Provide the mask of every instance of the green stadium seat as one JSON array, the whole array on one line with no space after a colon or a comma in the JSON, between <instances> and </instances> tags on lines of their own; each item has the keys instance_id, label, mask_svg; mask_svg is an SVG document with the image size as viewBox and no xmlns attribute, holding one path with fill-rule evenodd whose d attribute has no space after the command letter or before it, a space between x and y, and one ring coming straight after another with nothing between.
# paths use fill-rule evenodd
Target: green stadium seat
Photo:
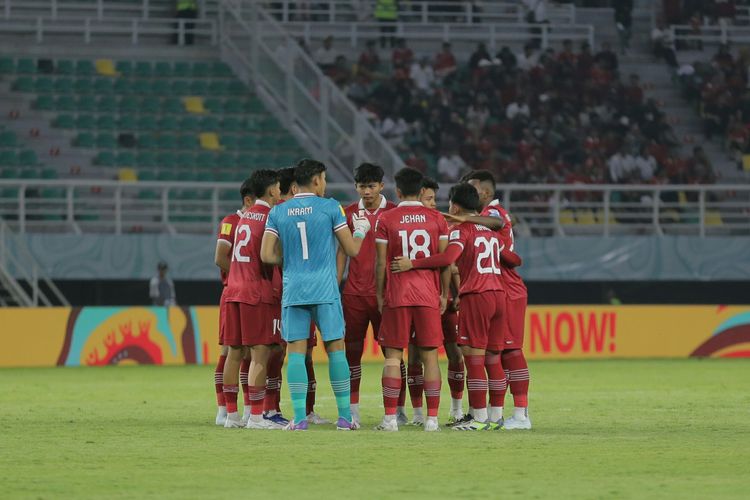
<instances>
[{"instance_id":1,"label":"green stadium seat","mask_svg":"<svg viewBox=\"0 0 750 500\"><path fill-rule=\"evenodd\" d=\"M137 129L140 131L153 131L157 130L157 126L155 117L151 115L140 115L137 120Z\"/></svg>"},{"instance_id":2,"label":"green stadium seat","mask_svg":"<svg viewBox=\"0 0 750 500\"><path fill-rule=\"evenodd\" d=\"M15 74L15 67L13 59L9 57L0 57L0 74L5 75Z\"/></svg>"},{"instance_id":3,"label":"green stadium seat","mask_svg":"<svg viewBox=\"0 0 750 500\"><path fill-rule=\"evenodd\" d=\"M121 167L133 167L136 163L135 155L130 152L119 152L116 157L116 166Z\"/></svg>"},{"instance_id":4,"label":"green stadium seat","mask_svg":"<svg viewBox=\"0 0 750 500\"><path fill-rule=\"evenodd\" d=\"M217 167L217 155L210 153L198 153L195 158L195 166L201 169L212 169Z\"/></svg>"},{"instance_id":5,"label":"green stadium seat","mask_svg":"<svg viewBox=\"0 0 750 500\"><path fill-rule=\"evenodd\" d=\"M143 96L151 94L151 84L149 80L141 79L143 80L136 80L130 83L131 91L134 94Z\"/></svg>"},{"instance_id":6,"label":"green stadium seat","mask_svg":"<svg viewBox=\"0 0 750 500\"><path fill-rule=\"evenodd\" d=\"M119 112L122 113L132 114L137 112L139 108L139 101L137 97L133 96L124 96L119 100L118 105Z\"/></svg>"},{"instance_id":7,"label":"green stadium seat","mask_svg":"<svg viewBox=\"0 0 750 500\"><path fill-rule=\"evenodd\" d=\"M153 168L156 166L156 156L151 152L140 152L136 158L136 165L140 167L144 167Z\"/></svg>"},{"instance_id":8,"label":"green stadium seat","mask_svg":"<svg viewBox=\"0 0 750 500\"><path fill-rule=\"evenodd\" d=\"M228 78L233 76L232 70L226 63L219 61L215 61L212 66L211 72L214 77Z\"/></svg>"},{"instance_id":9,"label":"green stadium seat","mask_svg":"<svg viewBox=\"0 0 750 500\"><path fill-rule=\"evenodd\" d=\"M17 61L16 69L16 73L21 74L33 74L37 73L37 65L35 60L26 58L22 58Z\"/></svg>"},{"instance_id":10,"label":"green stadium seat","mask_svg":"<svg viewBox=\"0 0 750 500\"><path fill-rule=\"evenodd\" d=\"M71 129L76 128L76 119L71 115L67 114L63 114L57 116L53 122L53 126L63 129Z\"/></svg>"},{"instance_id":11,"label":"green stadium seat","mask_svg":"<svg viewBox=\"0 0 750 500\"><path fill-rule=\"evenodd\" d=\"M150 62L144 61L139 61L135 63L134 72L134 76L141 78L149 78L153 76L153 70Z\"/></svg>"},{"instance_id":12,"label":"green stadium seat","mask_svg":"<svg viewBox=\"0 0 750 500\"><path fill-rule=\"evenodd\" d=\"M176 159L174 153L162 152L157 155L156 160L157 166L162 169L174 169L176 166Z\"/></svg>"},{"instance_id":13,"label":"green stadium seat","mask_svg":"<svg viewBox=\"0 0 750 500\"><path fill-rule=\"evenodd\" d=\"M208 94L208 85L206 81L202 80L193 80L190 85L190 91L192 95L200 96Z\"/></svg>"},{"instance_id":14,"label":"green stadium seat","mask_svg":"<svg viewBox=\"0 0 750 500\"><path fill-rule=\"evenodd\" d=\"M114 154L110 151L103 151L99 152L94 161L95 164L99 166L106 166L110 167L115 165L115 158Z\"/></svg>"},{"instance_id":15,"label":"green stadium seat","mask_svg":"<svg viewBox=\"0 0 750 500\"><path fill-rule=\"evenodd\" d=\"M117 61L115 68L117 72L119 72L122 76L129 77L133 72L133 66L131 61Z\"/></svg>"},{"instance_id":16,"label":"green stadium seat","mask_svg":"<svg viewBox=\"0 0 750 500\"><path fill-rule=\"evenodd\" d=\"M205 99L204 100L204 108L212 113L216 113L221 112L222 108L222 101L218 98L210 97Z\"/></svg>"},{"instance_id":17,"label":"green stadium seat","mask_svg":"<svg viewBox=\"0 0 750 500\"><path fill-rule=\"evenodd\" d=\"M34 82L33 77L23 76L16 79L13 84L12 87L13 90L21 92L34 92Z\"/></svg>"},{"instance_id":18,"label":"green stadium seat","mask_svg":"<svg viewBox=\"0 0 750 500\"><path fill-rule=\"evenodd\" d=\"M263 104L259 99L255 98L251 98L245 102L245 106L243 108L246 112L251 113L255 113L259 114L265 112L265 108Z\"/></svg>"},{"instance_id":19,"label":"green stadium seat","mask_svg":"<svg viewBox=\"0 0 750 500\"><path fill-rule=\"evenodd\" d=\"M208 171L202 171L197 173L196 180L199 182L215 182L215 176L212 172ZM205 191L208 195L208 199L210 199L211 193L210 191Z\"/></svg>"},{"instance_id":20,"label":"green stadium seat","mask_svg":"<svg viewBox=\"0 0 750 500\"><path fill-rule=\"evenodd\" d=\"M145 96L141 101L139 111L142 113L157 113L160 111L162 104L160 97L149 96Z\"/></svg>"},{"instance_id":21,"label":"green stadium seat","mask_svg":"<svg viewBox=\"0 0 750 500\"><path fill-rule=\"evenodd\" d=\"M151 83L151 94L161 96L166 96L171 95L171 88L169 82L165 80L156 80Z\"/></svg>"},{"instance_id":22,"label":"green stadium seat","mask_svg":"<svg viewBox=\"0 0 750 500\"><path fill-rule=\"evenodd\" d=\"M94 129L96 125L96 121L92 115L83 114L85 115L78 115L75 121L75 127L79 129L88 130Z\"/></svg>"},{"instance_id":23,"label":"green stadium seat","mask_svg":"<svg viewBox=\"0 0 750 500\"><path fill-rule=\"evenodd\" d=\"M198 146L197 136L193 135L180 135L177 139L177 148L181 150L191 150L197 148Z\"/></svg>"},{"instance_id":24,"label":"green stadium seat","mask_svg":"<svg viewBox=\"0 0 750 500\"><path fill-rule=\"evenodd\" d=\"M173 76L179 78L184 78L192 76L191 66L189 62L179 61L174 63L173 70Z\"/></svg>"},{"instance_id":25,"label":"green stadium seat","mask_svg":"<svg viewBox=\"0 0 750 500\"><path fill-rule=\"evenodd\" d=\"M216 182L231 182L233 178L233 173L226 171L222 171L215 174ZM225 201L237 199L237 193L233 191L229 190L220 191L219 196L219 200Z\"/></svg>"},{"instance_id":26,"label":"green stadium seat","mask_svg":"<svg viewBox=\"0 0 750 500\"><path fill-rule=\"evenodd\" d=\"M37 169L28 168L22 170L19 175L19 178L24 179L38 179L39 177L39 173Z\"/></svg>"},{"instance_id":27,"label":"green stadium seat","mask_svg":"<svg viewBox=\"0 0 750 500\"><path fill-rule=\"evenodd\" d=\"M0 133L0 147L7 148L13 148L17 146L17 137L14 131L4 131Z\"/></svg>"},{"instance_id":28,"label":"green stadium seat","mask_svg":"<svg viewBox=\"0 0 750 500\"><path fill-rule=\"evenodd\" d=\"M99 117L96 122L96 128L100 130L112 130L116 129L116 125L114 117L110 115L105 115Z\"/></svg>"},{"instance_id":29,"label":"green stadium seat","mask_svg":"<svg viewBox=\"0 0 750 500\"><path fill-rule=\"evenodd\" d=\"M93 83L91 79L87 78L79 78L75 80L73 86L74 92L78 94L90 94L93 90Z\"/></svg>"},{"instance_id":30,"label":"green stadium seat","mask_svg":"<svg viewBox=\"0 0 750 500\"><path fill-rule=\"evenodd\" d=\"M208 116L201 119L199 125L200 130L204 132L214 132L220 129L218 120L214 117Z\"/></svg>"},{"instance_id":31,"label":"green stadium seat","mask_svg":"<svg viewBox=\"0 0 750 500\"><path fill-rule=\"evenodd\" d=\"M235 117L225 117L221 123L221 131L226 132L239 132L243 129L242 125L241 120Z\"/></svg>"},{"instance_id":32,"label":"green stadium seat","mask_svg":"<svg viewBox=\"0 0 750 500\"><path fill-rule=\"evenodd\" d=\"M210 67L208 63L204 62L194 62L192 69L192 76L198 78L204 78L210 76Z\"/></svg>"},{"instance_id":33,"label":"green stadium seat","mask_svg":"<svg viewBox=\"0 0 750 500\"><path fill-rule=\"evenodd\" d=\"M88 132L82 132L77 135L72 144L77 147L88 148L95 148L95 139L94 135Z\"/></svg>"},{"instance_id":34,"label":"green stadium seat","mask_svg":"<svg viewBox=\"0 0 750 500\"><path fill-rule=\"evenodd\" d=\"M181 114L185 112L184 106L180 99L172 97L168 97L162 101L162 112L167 113L177 114Z\"/></svg>"},{"instance_id":35,"label":"green stadium seat","mask_svg":"<svg viewBox=\"0 0 750 500\"><path fill-rule=\"evenodd\" d=\"M152 134L139 134L137 141L138 147L142 149L152 149L155 147L156 143Z\"/></svg>"},{"instance_id":36,"label":"green stadium seat","mask_svg":"<svg viewBox=\"0 0 750 500\"><path fill-rule=\"evenodd\" d=\"M172 115L163 115L158 121L158 129L164 131L176 131L180 129L179 123L176 117Z\"/></svg>"},{"instance_id":37,"label":"green stadium seat","mask_svg":"<svg viewBox=\"0 0 750 500\"><path fill-rule=\"evenodd\" d=\"M64 77L60 78L57 78L54 83L54 92L58 94L68 94L73 93L74 89L74 82L71 78Z\"/></svg>"},{"instance_id":38,"label":"green stadium seat","mask_svg":"<svg viewBox=\"0 0 750 500\"><path fill-rule=\"evenodd\" d=\"M179 126L182 131L194 131L196 132L200 130L200 121L196 117L190 116L186 116L179 121Z\"/></svg>"},{"instance_id":39,"label":"green stadium seat","mask_svg":"<svg viewBox=\"0 0 750 500\"><path fill-rule=\"evenodd\" d=\"M155 172L151 169L140 169L137 174L139 182L140 181L144 181L142 182L150 181L154 181L156 180L156 176Z\"/></svg>"},{"instance_id":40,"label":"green stadium seat","mask_svg":"<svg viewBox=\"0 0 750 500\"><path fill-rule=\"evenodd\" d=\"M222 107L224 113L229 114L233 114L240 113L243 108L243 102L241 99L230 97L223 100Z\"/></svg>"},{"instance_id":41,"label":"green stadium seat","mask_svg":"<svg viewBox=\"0 0 750 500\"><path fill-rule=\"evenodd\" d=\"M195 167L196 158L194 154L184 152L176 154L176 164L179 169L190 169Z\"/></svg>"},{"instance_id":42,"label":"green stadium seat","mask_svg":"<svg viewBox=\"0 0 750 500\"><path fill-rule=\"evenodd\" d=\"M220 143L224 149L229 150L236 150L238 147L238 141L237 136L224 134L220 136Z\"/></svg>"},{"instance_id":43,"label":"green stadium seat","mask_svg":"<svg viewBox=\"0 0 750 500\"><path fill-rule=\"evenodd\" d=\"M133 93L133 85L131 81L127 79L123 78L118 78L113 85L113 89L116 94L121 96Z\"/></svg>"},{"instance_id":44,"label":"green stadium seat","mask_svg":"<svg viewBox=\"0 0 750 500\"><path fill-rule=\"evenodd\" d=\"M77 111L77 105L76 101L73 96L69 95L59 95L55 101L54 108L58 111L65 111L70 112Z\"/></svg>"},{"instance_id":45,"label":"green stadium seat","mask_svg":"<svg viewBox=\"0 0 750 500\"><path fill-rule=\"evenodd\" d=\"M113 91L113 82L111 79L101 78L97 78L94 82L93 87L93 91L97 94L111 94Z\"/></svg>"},{"instance_id":46,"label":"green stadium seat","mask_svg":"<svg viewBox=\"0 0 750 500\"><path fill-rule=\"evenodd\" d=\"M32 150L22 150L19 155L19 164L25 167L38 166L39 162L36 153Z\"/></svg>"},{"instance_id":47,"label":"green stadium seat","mask_svg":"<svg viewBox=\"0 0 750 500\"><path fill-rule=\"evenodd\" d=\"M66 75L73 75L75 72L75 67L74 63L70 60L58 60L55 69L57 74Z\"/></svg>"},{"instance_id":48,"label":"green stadium seat","mask_svg":"<svg viewBox=\"0 0 750 500\"><path fill-rule=\"evenodd\" d=\"M138 192L137 198L141 200L158 200L159 196L156 191L150 190L142 190ZM139 172L138 177L142 180L147 180L145 179L141 179L141 175L146 172ZM152 175L154 173L149 171ZM155 180L153 179L147 179L149 180Z\"/></svg>"},{"instance_id":49,"label":"green stadium seat","mask_svg":"<svg viewBox=\"0 0 750 500\"><path fill-rule=\"evenodd\" d=\"M164 78L168 78L173 76L173 72L172 65L167 62L162 61L160 62L156 62L153 69L153 73L155 77Z\"/></svg>"},{"instance_id":50,"label":"green stadium seat","mask_svg":"<svg viewBox=\"0 0 750 500\"><path fill-rule=\"evenodd\" d=\"M117 146L117 141L114 135L110 133L98 133L96 140L96 147L100 149L115 149Z\"/></svg>"},{"instance_id":51,"label":"green stadium seat","mask_svg":"<svg viewBox=\"0 0 750 500\"><path fill-rule=\"evenodd\" d=\"M13 168L5 168L1 170L0 171L0 178L5 179L14 179L19 177L19 173L17 169Z\"/></svg>"},{"instance_id":52,"label":"green stadium seat","mask_svg":"<svg viewBox=\"0 0 750 500\"><path fill-rule=\"evenodd\" d=\"M96 108L97 103L95 97L92 95L83 95L78 98L76 105L78 112L93 112Z\"/></svg>"},{"instance_id":53,"label":"green stadium seat","mask_svg":"<svg viewBox=\"0 0 750 500\"><path fill-rule=\"evenodd\" d=\"M4 151L0 151L0 166L9 167L18 166L20 162L17 154L15 150L6 150Z\"/></svg>"},{"instance_id":54,"label":"green stadium seat","mask_svg":"<svg viewBox=\"0 0 750 500\"><path fill-rule=\"evenodd\" d=\"M77 60L75 71L77 75L84 76L93 76L96 72L93 62L90 60Z\"/></svg>"},{"instance_id":55,"label":"green stadium seat","mask_svg":"<svg viewBox=\"0 0 750 500\"><path fill-rule=\"evenodd\" d=\"M298 146L297 142L295 138L289 135L285 135L278 139L277 143L277 147L287 150L296 148Z\"/></svg>"},{"instance_id":56,"label":"green stadium seat","mask_svg":"<svg viewBox=\"0 0 750 500\"><path fill-rule=\"evenodd\" d=\"M55 104L54 99L50 96L46 95L38 96L34 103L34 109L42 111L49 111L55 109Z\"/></svg>"},{"instance_id":57,"label":"green stadium seat","mask_svg":"<svg viewBox=\"0 0 750 500\"><path fill-rule=\"evenodd\" d=\"M98 99L97 105L97 111L101 113L114 113L116 110L118 105L117 100L114 96L103 96Z\"/></svg>"},{"instance_id":58,"label":"green stadium seat","mask_svg":"<svg viewBox=\"0 0 750 500\"><path fill-rule=\"evenodd\" d=\"M171 85L171 91L173 95L187 95L190 91L190 83L185 80L174 80Z\"/></svg>"},{"instance_id":59,"label":"green stadium seat","mask_svg":"<svg viewBox=\"0 0 750 500\"><path fill-rule=\"evenodd\" d=\"M38 77L34 82L34 92L39 93L54 93L54 83L51 77Z\"/></svg>"},{"instance_id":60,"label":"green stadium seat","mask_svg":"<svg viewBox=\"0 0 750 500\"><path fill-rule=\"evenodd\" d=\"M128 115L121 115L117 121L117 128L122 131L132 131L137 129L137 123L136 119L134 115Z\"/></svg>"},{"instance_id":61,"label":"green stadium seat","mask_svg":"<svg viewBox=\"0 0 750 500\"><path fill-rule=\"evenodd\" d=\"M158 149L176 149L177 143L175 136L168 134L160 134L156 139L156 144Z\"/></svg>"},{"instance_id":62,"label":"green stadium seat","mask_svg":"<svg viewBox=\"0 0 750 500\"><path fill-rule=\"evenodd\" d=\"M176 179L176 175L170 170L166 170L160 169L157 175L157 180L162 181L175 181Z\"/></svg>"},{"instance_id":63,"label":"green stadium seat","mask_svg":"<svg viewBox=\"0 0 750 500\"><path fill-rule=\"evenodd\" d=\"M243 150L253 150L258 147L258 143L257 139L255 135L250 135L246 134L239 137L238 142L238 149Z\"/></svg>"},{"instance_id":64,"label":"green stadium seat","mask_svg":"<svg viewBox=\"0 0 750 500\"><path fill-rule=\"evenodd\" d=\"M237 165L242 171L248 172L254 168L260 159L252 154L244 153L237 156Z\"/></svg>"},{"instance_id":65,"label":"green stadium seat","mask_svg":"<svg viewBox=\"0 0 750 500\"><path fill-rule=\"evenodd\" d=\"M236 163L234 154L229 153L222 153L217 156L216 163L218 168L226 168L224 169L234 168Z\"/></svg>"},{"instance_id":66,"label":"green stadium seat","mask_svg":"<svg viewBox=\"0 0 750 500\"><path fill-rule=\"evenodd\" d=\"M210 96L222 96L228 93L228 86L226 82L222 80L214 80L209 83L207 91Z\"/></svg>"},{"instance_id":67,"label":"green stadium seat","mask_svg":"<svg viewBox=\"0 0 750 500\"><path fill-rule=\"evenodd\" d=\"M58 173L56 169L50 168L46 168L42 170L41 174L41 178L44 179L50 180L57 179L58 177Z\"/></svg>"},{"instance_id":68,"label":"green stadium seat","mask_svg":"<svg viewBox=\"0 0 750 500\"><path fill-rule=\"evenodd\" d=\"M248 93L249 89L245 85L245 84L238 80L231 80L227 86L226 92L233 95L243 95Z\"/></svg>"}]
</instances>

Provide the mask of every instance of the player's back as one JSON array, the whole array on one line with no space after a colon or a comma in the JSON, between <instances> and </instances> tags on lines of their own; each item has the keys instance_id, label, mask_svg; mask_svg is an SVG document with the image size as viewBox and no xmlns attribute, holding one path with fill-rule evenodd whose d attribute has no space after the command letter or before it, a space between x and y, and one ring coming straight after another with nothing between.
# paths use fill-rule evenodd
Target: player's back
<instances>
[{"instance_id":1,"label":"player's back","mask_svg":"<svg viewBox=\"0 0 750 500\"><path fill-rule=\"evenodd\" d=\"M236 227L234 243L231 258L230 269L225 296L226 300L232 302L241 302L249 304L255 304L262 302L268 303L272 302L271 288L272 268L263 264L260 258L260 250L262 238L270 207L262 202L257 202L254 206L243 214Z\"/></svg>"},{"instance_id":2,"label":"player's back","mask_svg":"<svg viewBox=\"0 0 750 500\"><path fill-rule=\"evenodd\" d=\"M376 242L388 244L387 263L402 255L410 259L426 257L439 253L439 241L448 239L448 229L446 221L440 213L433 209L427 208L418 202L403 202L396 207L384 213L379 217L376 228ZM420 306L439 307L439 295L440 291L439 270L429 269L413 270L407 273L392 273L387 265L386 277L385 304L391 307L412 306Z\"/></svg>"},{"instance_id":3,"label":"player's back","mask_svg":"<svg viewBox=\"0 0 750 500\"><path fill-rule=\"evenodd\" d=\"M336 276L336 244L334 232L347 227L343 209L336 200L318 197L313 194L303 193L272 209L267 230L277 235L281 242L283 255L283 283L282 302L284 306L329 303L340 298Z\"/></svg>"},{"instance_id":4,"label":"player's back","mask_svg":"<svg viewBox=\"0 0 750 500\"><path fill-rule=\"evenodd\" d=\"M515 243L511 217L508 213L500 204L498 200L493 200L481 213L482 216L490 216L499 218L504 221L505 225L498 232L502 243L511 251L515 251ZM521 277L514 268L503 267L502 279L506 292L511 299L526 297L527 293L527 289Z\"/></svg>"},{"instance_id":5,"label":"player's back","mask_svg":"<svg viewBox=\"0 0 750 500\"><path fill-rule=\"evenodd\" d=\"M450 236L450 244L456 244L462 246L462 252L456 262L460 277L460 295L495 290L503 290L501 262L500 253L503 249L503 245L497 232L493 231L486 227L468 222L464 222L451 229Z\"/></svg>"}]
</instances>

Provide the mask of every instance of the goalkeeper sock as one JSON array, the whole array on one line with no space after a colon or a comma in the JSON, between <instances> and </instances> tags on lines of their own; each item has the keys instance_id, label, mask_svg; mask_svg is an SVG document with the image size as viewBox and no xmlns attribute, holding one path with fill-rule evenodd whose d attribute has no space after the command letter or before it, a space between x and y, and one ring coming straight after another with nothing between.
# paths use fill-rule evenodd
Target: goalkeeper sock
<instances>
[{"instance_id":1,"label":"goalkeeper sock","mask_svg":"<svg viewBox=\"0 0 750 500\"><path fill-rule=\"evenodd\" d=\"M294 416L294 422L298 424L306 418L306 400L308 388L308 384L307 371L305 365L305 354L301 353L289 353L287 367L287 381L292 401Z\"/></svg>"},{"instance_id":2,"label":"goalkeeper sock","mask_svg":"<svg viewBox=\"0 0 750 500\"><path fill-rule=\"evenodd\" d=\"M350 372L345 351L342 350L329 353L329 375L331 384L335 397L339 417L351 422L350 395Z\"/></svg>"}]
</instances>

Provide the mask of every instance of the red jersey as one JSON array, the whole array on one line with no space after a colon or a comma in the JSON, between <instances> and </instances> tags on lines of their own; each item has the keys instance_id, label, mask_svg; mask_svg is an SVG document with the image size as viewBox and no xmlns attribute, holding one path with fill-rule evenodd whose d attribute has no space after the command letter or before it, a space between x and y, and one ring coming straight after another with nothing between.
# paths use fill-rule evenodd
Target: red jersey
<instances>
[{"instance_id":1,"label":"red jersey","mask_svg":"<svg viewBox=\"0 0 750 500\"><path fill-rule=\"evenodd\" d=\"M460 286L459 295L504 289L501 277L501 259L500 254L504 246L497 233L484 226L466 222L451 229L448 244L461 246L462 252L456 261L460 277Z\"/></svg>"},{"instance_id":2,"label":"red jersey","mask_svg":"<svg viewBox=\"0 0 750 500\"><path fill-rule=\"evenodd\" d=\"M376 260L375 237L374 231L369 231L364 239L358 256L349 259L348 277L342 294L366 296L376 296L375 270ZM361 200L348 206L345 210L347 222L351 230L354 231L352 215L361 213L367 218L374 229L379 215L386 211L396 207L394 203L387 201L385 197L381 197L381 202L378 208L372 212L364 208L364 204Z\"/></svg>"},{"instance_id":3,"label":"red jersey","mask_svg":"<svg viewBox=\"0 0 750 500\"><path fill-rule=\"evenodd\" d=\"M273 271L272 266L265 265L261 262L260 255L261 242L270 208L265 202L258 200L254 206L243 214L237 225L228 281L224 294L226 302L238 302L254 305L261 303L274 303L272 281Z\"/></svg>"},{"instance_id":4,"label":"red jersey","mask_svg":"<svg viewBox=\"0 0 750 500\"><path fill-rule=\"evenodd\" d=\"M228 215L221 220L218 238L219 241L224 241L228 243L228 250L227 255L231 256L232 252L236 227L242 214L242 212L238 210L236 213ZM222 269L220 272L222 284L225 288L227 284L227 274Z\"/></svg>"},{"instance_id":5,"label":"red jersey","mask_svg":"<svg viewBox=\"0 0 750 500\"><path fill-rule=\"evenodd\" d=\"M414 201L401 202L397 207L380 214L376 224L375 235L376 243L387 244L387 262L390 263L395 257L404 256L412 260L430 256L439 253L439 240L448 240L448 226L443 216L436 210L424 207L420 202ZM387 263L384 303L390 307L413 306L425 306L439 308L440 288L439 269L422 269L401 273L392 274Z\"/></svg>"},{"instance_id":6,"label":"red jersey","mask_svg":"<svg viewBox=\"0 0 750 500\"><path fill-rule=\"evenodd\" d=\"M504 227L498 231L501 242L507 248L511 251L514 251L514 236L512 228L512 221L510 216L500 204L498 200L492 200L480 215L501 218L505 223ZM502 276L504 288L510 299L517 299L527 297L527 289L521 277L513 268L509 268L504 266Z\"/></svg>"}]
</instances>

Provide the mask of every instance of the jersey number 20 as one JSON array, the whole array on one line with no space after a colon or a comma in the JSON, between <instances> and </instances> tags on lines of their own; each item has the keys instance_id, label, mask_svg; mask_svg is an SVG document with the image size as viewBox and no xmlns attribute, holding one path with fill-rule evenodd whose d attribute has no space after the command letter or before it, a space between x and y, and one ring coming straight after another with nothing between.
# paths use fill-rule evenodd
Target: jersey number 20
<instances>
[{"instance_id":1,"label":"jersey number 20","mask_svg":"<svg viewBox=\"0 0 750 500\"><path fill-rule=\"evenodd\" d=\"M477 256L476 264L477 270L480 274L501 274L500 255L502 250L502 246L496 238L491 238L479 237L475 239L474 247L482 247Z\"/></svg>"}]
</instances>

